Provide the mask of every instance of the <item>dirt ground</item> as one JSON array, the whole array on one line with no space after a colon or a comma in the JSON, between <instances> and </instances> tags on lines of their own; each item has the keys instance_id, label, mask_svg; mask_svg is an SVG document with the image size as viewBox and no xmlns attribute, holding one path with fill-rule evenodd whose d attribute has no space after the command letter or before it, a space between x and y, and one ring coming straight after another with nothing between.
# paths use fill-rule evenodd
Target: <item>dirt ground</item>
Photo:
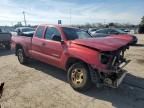
<instances>
[{"instance_id":1,"label":"dirt ground","mask_svg":"<svg viewBox=\"0 0 144 108\"><path fill-rule=\"evenodd\" d=\"M2 49L0 49L0 80L5 82L4 90L2 98L0 99L0 103L2 108L144 108L144 35L136 35L139 39L139 44L136 46L132 46L127 52L126 57L132 60L131 63L126 66L126 68L129 72L124 81L118 89L115 89L106 87L98 89L94 87L88 91L83 93L74 91L67 82L66 77L66 72L51 66L35 61L30 64L26 66L19 64L19 63L16 57L12 52Z\"/></svg>"}]
</instances>

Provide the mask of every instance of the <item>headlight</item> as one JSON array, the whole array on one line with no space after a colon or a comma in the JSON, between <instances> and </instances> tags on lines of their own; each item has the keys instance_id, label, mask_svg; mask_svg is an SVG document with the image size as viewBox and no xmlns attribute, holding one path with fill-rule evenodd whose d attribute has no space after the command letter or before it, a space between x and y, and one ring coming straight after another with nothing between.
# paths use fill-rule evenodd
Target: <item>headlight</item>
<instances>
[{"instance_id":1,"label":"headlight","mask_svg":"<svg viewBox=\"0 0 144 108\"><path fill-rule=\"evenodd\" d=\"M110 59L110 55L109 55L102 53L101 56L101 63L103 64L107 64L108 63Z\"/></svg>"}]
</instances>

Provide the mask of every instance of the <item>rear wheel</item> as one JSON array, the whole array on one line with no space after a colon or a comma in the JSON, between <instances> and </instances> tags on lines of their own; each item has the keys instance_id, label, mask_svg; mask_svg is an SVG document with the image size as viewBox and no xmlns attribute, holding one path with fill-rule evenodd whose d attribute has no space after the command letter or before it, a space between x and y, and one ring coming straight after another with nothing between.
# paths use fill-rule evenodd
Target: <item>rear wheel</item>
<instances>
[{"instance_id":1,"label":"rear wheel","mask_svg":"<svg viewBox=\"0 0 144 108\"><path fill-rule=\"evenodd\" d=\"M24 50L21 48L17 50L17 56L20 63L21 64L26 64L27 63L27 59L24 53Z\"/></svg>"},{"instance_id":2,"label":"rear wheel","mask_svg":"<svg viewBox=\"0 0 144 108\"><path fill-rule=\"evenodd\" d=\"M80 62L78 63L76 63L71 66L68 70L68 72L67 77L70 84L72 88L78 91L85 91L90 88L92 84L89 70L85 64Z\"/></svg>"}]
</instances>

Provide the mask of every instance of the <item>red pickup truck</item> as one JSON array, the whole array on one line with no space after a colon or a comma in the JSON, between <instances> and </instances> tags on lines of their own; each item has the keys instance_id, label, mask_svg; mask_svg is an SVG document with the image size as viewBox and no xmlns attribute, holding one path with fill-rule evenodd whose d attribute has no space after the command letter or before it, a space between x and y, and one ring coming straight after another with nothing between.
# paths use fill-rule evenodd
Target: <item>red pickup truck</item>
<instances>
[{"instance_id":1,"label":"red pickup truck","mask_svg":"<svg viewBox=\"0 0 144 108\"><path fill-rule=\"evenodd\" d=\"M126 60L124 56L124 52L129 48L129 44L132 40L132 37L124 35L104 37L105 38L95 38L91 37L88 33L80 29L76 28L57 25L42 25L38 26L33 36L32 37L22 36L12 36L12 45L11 47L15 49L15 54L17 55L18 59L21 64L24 64L28 62L28 59L32 58L46 63L55 66L64 70L67 71L67 77L68 81L72 87L76 90L86 90L91 87L92 84L96 84L97 86L102 85L106 85L112 87L118 87L119 85L122 81L126 74L126 71L122 69L128 62L129 64L129 60Z\"/></svg>"}]
</instances>

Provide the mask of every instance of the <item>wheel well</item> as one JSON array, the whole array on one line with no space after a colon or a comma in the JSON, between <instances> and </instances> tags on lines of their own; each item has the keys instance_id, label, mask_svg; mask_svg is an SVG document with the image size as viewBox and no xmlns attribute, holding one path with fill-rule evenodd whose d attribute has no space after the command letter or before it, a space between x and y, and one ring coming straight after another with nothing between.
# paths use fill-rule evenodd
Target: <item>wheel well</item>
<instances>
[{"instance_id":1,"label":"wheel well","mask_svg":"<svg viewBox=\"0 0 144 108\"><path fill-rule=\"evenodd\" d=\"M68 70L70 66L77 62L79 62L83 63L87 65L87 63L86 63L82 60L75 58L71 57L73 58L69 58L66 63L66 67L65 65L66 70Z\"/></svg>"},{"instance_id":2,"label":"wheel well","mask_svg":"<svg viewBox=\"0 0 144 108\"><path fill-rule=\"evenodd\" d=\"M17 50L20 48L24 48L19 44L16 45L15 53L17 56Z\"/></svg>"}]
</instances>

